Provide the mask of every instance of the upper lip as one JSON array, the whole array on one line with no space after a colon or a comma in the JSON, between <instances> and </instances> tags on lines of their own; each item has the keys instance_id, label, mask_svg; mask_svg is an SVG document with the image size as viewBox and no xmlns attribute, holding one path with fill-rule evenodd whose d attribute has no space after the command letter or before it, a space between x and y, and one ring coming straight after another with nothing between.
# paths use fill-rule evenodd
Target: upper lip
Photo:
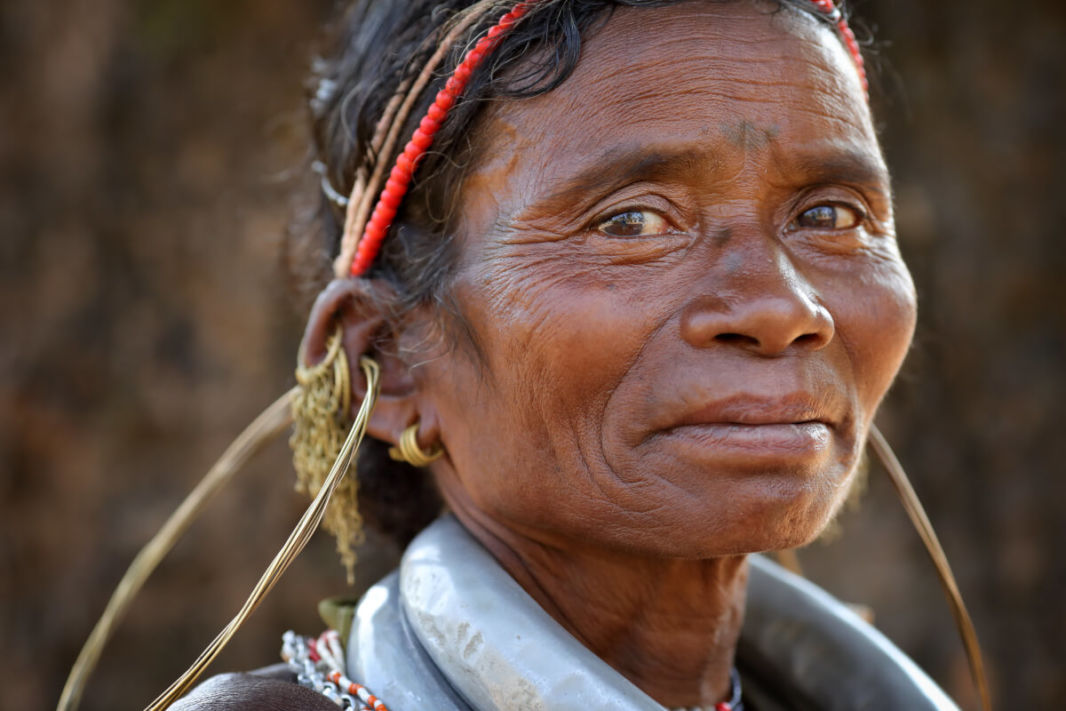
<instances>
[{"instance_id":1,"label":"upper lip","mask_svg":"<svg viewBox=\"0 0 1066 711\"><path fill-rule=\"evenodd\" d=\"M721 424L757 425L793 424L817 422L832 426L840 420L839 409L833 405L837 399L829 397L817 397L807 392L795 392L782 396L767 396L749 393L740 393L701 404L688 411L672 425L671 429L675 427Z\"/></svg>"}]
</instances>

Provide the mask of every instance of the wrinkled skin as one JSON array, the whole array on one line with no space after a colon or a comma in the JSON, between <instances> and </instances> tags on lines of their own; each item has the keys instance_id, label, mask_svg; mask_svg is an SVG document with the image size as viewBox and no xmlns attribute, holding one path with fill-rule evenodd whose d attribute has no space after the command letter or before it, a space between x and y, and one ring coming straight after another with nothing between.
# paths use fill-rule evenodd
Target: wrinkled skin
<instances>
[{"instance_id":1,"label":"wrinkled skin","mask_svg":"<svg viewBox=\"0 0 1066 711\"><path fill-rule=\"evenodd\" d=\"M477 162L461 190L461 256L453 291L474 344L410 358L410 370L387 377L383 407L370 428L373 435L395 441L406 424L419 420L421 443L443 442L448 454L431 468L450 507L543 607L600 656L665 705L711 704L723 699L742 615L747 553L802 545L818 535L846 495L873 415L908 350L916 313L914 287L897 251L888 176L854 65L835 35L812 20L749 3L719 4L693 2L661 8L620 9L588 39L575 74L551 94L493 106L478 133ZM421 348L426 330L415 325L399 341L400 351Z\"/></svg>"}]
</instances>

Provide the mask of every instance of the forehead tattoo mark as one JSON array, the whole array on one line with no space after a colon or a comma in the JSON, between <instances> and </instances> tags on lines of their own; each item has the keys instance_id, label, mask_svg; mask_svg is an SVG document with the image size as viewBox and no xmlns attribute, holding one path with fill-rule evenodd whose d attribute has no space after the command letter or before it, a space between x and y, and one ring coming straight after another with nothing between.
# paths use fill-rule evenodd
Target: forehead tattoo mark
<instances>
[{"instance_id":1,"label":"forehead tattoo mark","mask_svg":"<svg viewBox=\"0 0 1066 711\"><path fill-rule=\"evenodd\" d=\"M720 249L725 247L729 243L732 238L732 228L726 228L715 231L712 237L712 241L715 247Z\"/></svg>"},{"instance_id":2,"label":"forehead tattoo mark","mask_svg":"<svg viewBox=\"0 0 1066 711\"><path fill-rule=\"evenodd\" d=\"M754 123L745 119L741 120L734 124L726 123L721 124L722 132L732 144L745 150L754 150L763 148L774 140L778 135L780 131L779 127L775 125L760 127Z\"/></svg>"}]
</instances>

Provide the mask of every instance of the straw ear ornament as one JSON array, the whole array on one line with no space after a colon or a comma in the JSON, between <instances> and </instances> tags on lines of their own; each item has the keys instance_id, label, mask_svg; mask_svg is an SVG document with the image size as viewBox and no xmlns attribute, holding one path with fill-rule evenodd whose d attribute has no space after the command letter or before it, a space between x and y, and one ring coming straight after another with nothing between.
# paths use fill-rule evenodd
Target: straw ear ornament
<instances>
[{"instance_id":1,"label":"straw ear ornament","mask_svg":"<svg viewBox=\"0 0 1066 711\"><path fill-rule=\"evenodd\" d=\"M350 425L351 385L349 365L343 346L343 335L339 327L327 342L326 354L319 363L308 366L302 353L299 357L295 375L299 386L292 403L293 430L289 441L293 454L293 463L297 476L296 489L313 497L320 490L340 452ZM357 561L356 548L365 539L358 507L358 480L353 469L352 475L344 478L337 486L324 514L323 527L335 536L338 553L346 570L349 585L354 583L354 568Z\"/></svg>"}]
</instances>

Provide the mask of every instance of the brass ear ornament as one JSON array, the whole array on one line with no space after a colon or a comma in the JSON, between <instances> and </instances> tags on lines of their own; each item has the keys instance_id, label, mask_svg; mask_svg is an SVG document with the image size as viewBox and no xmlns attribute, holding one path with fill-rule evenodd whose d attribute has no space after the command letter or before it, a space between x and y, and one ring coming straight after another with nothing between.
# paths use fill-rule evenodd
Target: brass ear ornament
<instances>
[{"instance_id":1,"label":"brass ear ornament","mask_svg":"<svg viewBox=\"0 0 1066 711\"><path fill-rule=\"evenodd\" d=\"M440 457L444 450L439 443L432 446L429 451L422 450L417 441L417 435L420 424L416 422L404 430L399 439L398 446L390 447L388 451L389 457L395 461L403 461L421 469Z\"/></svg>"}]
</instances>

